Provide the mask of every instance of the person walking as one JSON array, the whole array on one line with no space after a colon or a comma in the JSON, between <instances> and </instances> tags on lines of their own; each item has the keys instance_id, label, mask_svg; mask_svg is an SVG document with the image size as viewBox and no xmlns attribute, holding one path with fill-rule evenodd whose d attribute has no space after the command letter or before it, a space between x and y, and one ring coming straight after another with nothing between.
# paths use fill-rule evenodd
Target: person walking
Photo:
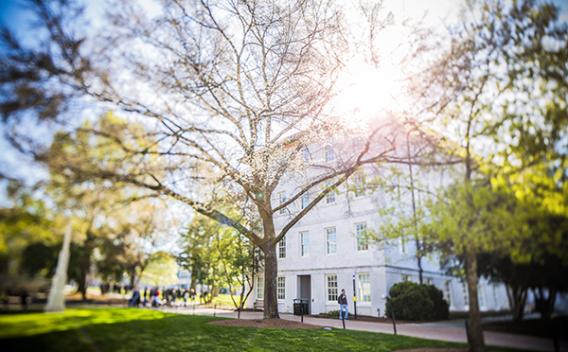
<instances>
[{"instance_id":1,"label":"person walking","mask_svg":"<svg viewBox=\"0 0 568 352\"><path fill-rule=\"evenodd\" d=\"M343 289L342 289L340 294L337 299L340 307L339 314L339 319L342 320L347 320L348 318L348 302L347 298L345 294L345 290Z\"/></svg>"}]
</instances>

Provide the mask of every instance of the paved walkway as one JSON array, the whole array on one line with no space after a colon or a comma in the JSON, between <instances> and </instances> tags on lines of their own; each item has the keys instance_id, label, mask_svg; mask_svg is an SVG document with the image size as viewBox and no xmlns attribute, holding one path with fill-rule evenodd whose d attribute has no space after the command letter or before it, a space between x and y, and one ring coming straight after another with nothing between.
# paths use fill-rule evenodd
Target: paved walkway
<instances>
[{"instance_id":1,"label":"paved walkway","mask_svg":"<svg viewBox=\"0 0 568 352\"><path fill-rule=\"evenodd\" d=\"M429 339L463 343L467 342L465 327L460 327L453 324L442 323L415 323L397 324L397 333L401 335ZM484 332L485 341L487 345L537 351L554 351L553 343L551 339L496 332ZM359 321L349 320L346 325L346 329L393 334L393 325L388 323ZM164 311L172 312L181 314L214 315L221 317L232 318L237 318L237 313L233 311L207 308L200 308L198 307L194 309L190 308L165 308ZM304 322L315 325L342 328L341 320L336 319L329 319L308 317L304 317ZM262 319L262 312L241 312L241 319ZM280 318L295 321L300 321L300 317L289 314L281 313ZM559 350L568 352L568 345L564 342Z\"/></svg>"}]
</instances>

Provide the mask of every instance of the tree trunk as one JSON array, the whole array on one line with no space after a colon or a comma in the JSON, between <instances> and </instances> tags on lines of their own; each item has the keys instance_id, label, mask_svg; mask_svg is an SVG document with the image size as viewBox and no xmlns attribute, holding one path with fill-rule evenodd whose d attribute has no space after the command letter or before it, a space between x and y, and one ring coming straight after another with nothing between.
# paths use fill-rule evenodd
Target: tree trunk
<instances>
[{"instance_id":1,"label":"tree trunk","mask_svg":"<svg viewBox=\"0 0 568 352\"><path fill-rule=\"evenodd\" d=\"M466 278L468 286L469 300L469 331L468 335L469 351L472 352L484 352L484 338L481 323L481 316L479 308L478 295L478 284L477 261L477 257L475 253L471 251L466 251L465 256L465 262Z\"/></svg>"},{"instance_id":2,"label":"tree trunk","mask_svg":"<svg viewBox=\"0 0 568 352\"><path fill-rule=\"evenodd\" d=\"M87 276L89 268L89 262L85 263L82 263L81 267L80 268L80 276L78 282L78 290L81 294L82 300L85 301L87 300Z\"/></svg>"},{"instance_id":3,"label":"tree trunk","mask_svg":"<svg viewBox=\"0 0 568 352\"><path fill-rule=\"evenodd\" d=\"M423 285L423 271L424 273L422 262L422 249L420 244L420 240L416 237L415 236L416 252L416 257L418 270L419 278L419 283Z\"/></svg>"},{"instance_id":4,"label":"tree trunk","mask_svg":"<svg viewBox=\"0 0 568 352\"><path fill-rule=\"evenodd\" d=\"M542 320L550 320L552 316L554 309L555 301L557 290L555 289L548 289L548 292L546 292L546 288L540 287L533 290L535 298L535 306L536 310L540 313Z\"/></svg>"},{"instance_id":5,"label":"tree trunk","mask_svg":"<svg viewBox=\"0 0 568 352\"><path fill-rule=\"evenodd\" d=\"M527 288L515 285L507 285L507 294L513 317L513 321L518 322L522 321L524 317L524 311L527 295L528 290Z\"/></svg>"},{"instance_id":6,"label":"tree trunk","mask_svg":"<svg viewBox=\"0 0 568 352\"><path fill-rule=\"evenodd\" d=\"M130 289L133 290L134 290L135 286L137 286L137 281L136 268L132 268L129 273Z\"/></svg>"},{"instance_id":7,"label":"tree trunk","mask_svg":"<svg viewBox=\"0 0 568 352\"><path fill-rule=\"evenodd\" d=\"M277 292L276 288L277 274L277 259L275 246L269 246L263 248L264 258L264 319L272 319L279 318L277 300Z\"/></svg>"}]
</instances>

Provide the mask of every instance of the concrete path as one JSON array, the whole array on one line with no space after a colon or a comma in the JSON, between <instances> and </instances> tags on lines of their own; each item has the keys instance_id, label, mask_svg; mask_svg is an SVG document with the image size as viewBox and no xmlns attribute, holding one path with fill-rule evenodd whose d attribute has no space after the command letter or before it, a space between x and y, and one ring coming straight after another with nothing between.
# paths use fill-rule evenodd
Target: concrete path
<instances>
[{"instance_id":1,"label":"concrete path","mask_svg":"<svg viewBox=\"0 0 568 352\"><path fill-rule=\"evenodd\" d=\"M397 333L400 335L416 337L428 339L463 343L467 342L465 327L460 327L455 324L447 324L447 322L442 322L438 323L415 323L397 324ZM536 351L555 351L552 340L543 338L521 335L496 332L484 332L486 345ZM181 314L212 315L229 318L237 318L237 312L226 310L196 307L195 309L191 308L163 308L164 311ZM346 325L346 329L393 334L393 325L388 323L359 321L349 320ZM304 322L310 324L338 328L342 328L341 320L335 319L328 319L322 318L304 317ZM262 319L262 312L241 312L241 319ZM300 317L289 314L281 313L281 318L293 321L300 321ZM560 345L560 350L568 352L568 345L564 343Z\"/></svg>"}]
</instances>

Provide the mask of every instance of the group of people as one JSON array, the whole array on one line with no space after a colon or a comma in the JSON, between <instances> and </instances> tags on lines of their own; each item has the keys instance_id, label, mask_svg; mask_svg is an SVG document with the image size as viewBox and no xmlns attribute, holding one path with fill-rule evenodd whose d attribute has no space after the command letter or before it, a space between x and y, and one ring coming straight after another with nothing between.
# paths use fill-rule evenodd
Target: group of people
<instances>
[{"instance_id":1,"label":"group of people","mask_svg":"<svg viewBox=\"0 0 568 352\"><path fill-rule=\"evenodd\" d=\"M149 289L145 287L142 294L138 288L136 288L132 291L132 295L129 301L129 306L134 307L144 306L150 305L151 307L170 306L175 306L177 301L180 305L183 301L183 307L187 306L188 300L195 300L196 294L194 289L167 288L160 290L160 287L153 287Z\"/></svg>"}]
</instances>

